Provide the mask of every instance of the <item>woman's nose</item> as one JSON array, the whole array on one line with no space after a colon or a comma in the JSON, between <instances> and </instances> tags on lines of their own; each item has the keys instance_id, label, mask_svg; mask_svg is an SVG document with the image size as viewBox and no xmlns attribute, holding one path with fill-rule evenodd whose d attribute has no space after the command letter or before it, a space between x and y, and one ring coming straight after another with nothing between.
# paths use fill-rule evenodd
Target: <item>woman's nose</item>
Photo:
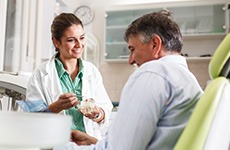
<instances>
[{"instance_id":1,"label":"woman's nose","mask_svg":"<svg viewBox=\"0 0 230 150\"><path fill-rule=\"evenodd\" d=\"M81 44L79 40L75 40L75 47L81 47Z\"/></svg>"}]
</instances>

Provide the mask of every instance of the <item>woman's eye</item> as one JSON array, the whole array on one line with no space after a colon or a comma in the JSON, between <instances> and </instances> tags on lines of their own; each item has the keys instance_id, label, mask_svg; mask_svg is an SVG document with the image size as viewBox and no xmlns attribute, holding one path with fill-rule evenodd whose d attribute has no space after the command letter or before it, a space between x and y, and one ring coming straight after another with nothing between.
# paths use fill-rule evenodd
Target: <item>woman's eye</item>
<instances>
[{"instance_id":1,"label":"woman's eye","mask_svg":"<svg viewBox=\"0 0 230 150\"><path fill-rule=\"evenodd\" d=\"M67 42L74 42L74 39L68 39Z\"/></svg>"},{"instance_id":2,"label":"woman's eye","mask_svg":"<svg viewBox=\"0 0 230 150\"><path fill-rule=\"evenodd\" d=\"M84 40L85 38L85 36L83 36L79 39Z\"/></svg>"}]
</instances>

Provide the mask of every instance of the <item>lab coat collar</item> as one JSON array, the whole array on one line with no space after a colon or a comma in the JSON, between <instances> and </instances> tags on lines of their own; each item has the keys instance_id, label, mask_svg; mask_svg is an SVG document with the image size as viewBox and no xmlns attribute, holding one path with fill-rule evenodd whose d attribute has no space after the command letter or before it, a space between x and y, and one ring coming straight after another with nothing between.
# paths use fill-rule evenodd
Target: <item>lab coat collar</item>
<instances>
[{"instance_id":1,"label":"lab coat collar","mask_svg":"<svg viewBox=\"0 0 230 150\"><path fill-rule=\"evenodd\" d=\"M56 98L57 100L61 93L63 93L62 90L58 75L56 70L55 63L55 58L57 54L56 52L47 63L47 64L43 71L44 75L43 80L46 82L44 82L48 88L47 90L51 96ZM88 92L88 91L92 91L87 89L92 88L90 85L92 81L89 79L92 79L88 76L92 76L92 72L86 64L87 63L83 60L82 59L82 64L84 67L84 74L82 78L82 96L83 94L86 98L87 97L93 94ZM57 86L52 86L55 85Z\"/></svg>"}]
</instances>

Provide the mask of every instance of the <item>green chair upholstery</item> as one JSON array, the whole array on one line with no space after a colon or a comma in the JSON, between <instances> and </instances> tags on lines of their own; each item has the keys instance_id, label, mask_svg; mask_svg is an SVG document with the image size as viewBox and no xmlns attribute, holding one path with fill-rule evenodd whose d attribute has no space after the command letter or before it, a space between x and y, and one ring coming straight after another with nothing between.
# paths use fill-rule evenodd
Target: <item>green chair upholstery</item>
<instances>
[{"instance_id":1,"label":"green chair upholstery","mask_svg":"<svg viewBox=\"0 0 230 150\"><path fill-rule=\"evenodd\" d=\"M212 80L210 81L205 90L204 93L198 102L192 114L186 127L183 131L176 144L174 150L229 150L230 134L230 116L229 118L230 110L230 59L230 32L223 40L218 47L215 52L210 62L209 67L209 74Z\"/></svg>"},{"instance_id":2,"label":"green chair upholstery","mask_svg":"<svg viewBox=\"0 0 230 150\"><path fill-rule=\"evenodd\" d=\"M214 119L219 107L219 104L223 101L228 101L230 102L230 94L227 93L229 93L230 89L229 83L228 79L227 79L223 77L219 77L215 79L207 86L203 95L197 104L191 116L186 128L185 128L176 145L174 149L175 150L203 150L207 141L212 125ZM224 115L228 116L230 111L228 111L230 107L230 103L228 103L229 104L227 109L228 114ZM229 96L223 96L223 94L228 94L228 95ZM224 131L224 133L228 133L225 130ZM221 148L220 147L216 149L216 150ZM228 148L228 143L225 147L227 146ZM223 144L221 145L224 146Z\"/></svg>"},{"instance_id":3,"label":"green chair upholstery","mask_svg":"<svg viewBox=\"0 0 230 150\"><path fill-rule=\"evenodd\" d=\"M228 34L223 40L217 48L210 62L209 67L209 73L211 78L213 79L219 76L224 76L229 78L230 74L229 75L230 65L230 33L228 33Z\"/></svg>"}]
</instances>

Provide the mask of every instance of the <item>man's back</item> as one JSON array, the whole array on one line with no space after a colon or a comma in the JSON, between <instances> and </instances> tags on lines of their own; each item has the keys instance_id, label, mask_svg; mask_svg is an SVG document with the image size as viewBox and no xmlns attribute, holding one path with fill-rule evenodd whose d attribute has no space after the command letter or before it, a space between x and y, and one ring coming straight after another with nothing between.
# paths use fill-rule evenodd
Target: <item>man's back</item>
<instances>
[{"instance_id":1,"label":"man's back","mask_svg":"<svg viewBox=\"0 0 230 150\"><path fill-rule=\"evenodd\" d=\"M179 136L184 128L197 101L203 92L195 78L187 68L187 65L184 57L177 55L171 55L160 58L161 59L148 62L144 64L130 76L130 77L122 92L120 104L118 111L117 117L109 133L109 138L113 137L112 143L109 143L112 149L172 149Z\"/></svg>"}]
</instances>

